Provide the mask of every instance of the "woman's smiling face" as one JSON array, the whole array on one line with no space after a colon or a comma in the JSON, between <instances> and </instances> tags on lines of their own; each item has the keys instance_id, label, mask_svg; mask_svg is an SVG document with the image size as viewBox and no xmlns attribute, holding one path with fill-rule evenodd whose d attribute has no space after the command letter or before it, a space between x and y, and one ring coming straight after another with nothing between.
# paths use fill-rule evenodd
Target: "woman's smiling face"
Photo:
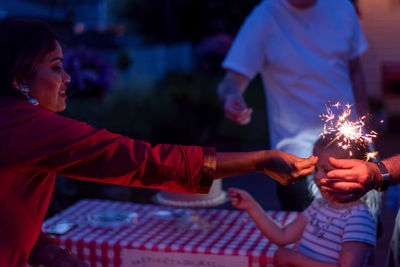
<instances>
[{"instance_id":1,"label":"woman's smiling face","mask_svg":"<svg viewBox=\"0 0 400 267\"><path fill-rule=\"evenodd\" d=\"M67 86L71 79L69 75L65 71L62 64L63 62L63 54L61 46L58 41L55 41L55 49L49 52L35 67L33 73L33 77L27 79L26 84L30 90L30 96L38 101L40 106L54 112L59 112L65 110L66 106L66 99L67 97L65 93Z\"/></svg>"}]
</instances>

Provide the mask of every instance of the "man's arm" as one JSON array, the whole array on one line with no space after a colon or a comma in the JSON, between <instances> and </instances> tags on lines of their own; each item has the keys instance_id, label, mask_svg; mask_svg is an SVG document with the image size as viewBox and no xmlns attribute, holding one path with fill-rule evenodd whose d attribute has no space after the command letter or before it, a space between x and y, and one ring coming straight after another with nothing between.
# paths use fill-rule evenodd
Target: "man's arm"
<instances>
[{"instance_id":1,"label":"man's arm","mask_svg":"<svg viewBox=\"0 0 400 267\"><path fill-rule=\"evenodd\" d=\"M392 181L391 185L395 185L400 183L400 155L399 155L389 158L382 161L385 165L392 177Z\"/></svg>"},{"instance_id":2,"label":"man's arm","mask_svg":"<svg viewBox=\"0 0 400 267\"><path fill-rule=\"evenodd\" d=\"M360 59L359 57L356 58L349 61L349 71L350 77L352 84L353 92L356 105L356 108L359 116L363 116L369 113L368 99L367 96L366 84L364 74L361 66Z\"/></svg>"},{"instance_id":3,"label":"man's arm","mask_svg":"<svg viewBox=\"0 0 400 267\"><path fill-rule=\"evenodd\" d=\"M237 95L238 94L242 95L245 91L250 81L250 79L246 76L235 71L227 69L226 74L224 78L221 82L218 87L218 95L221 101L225 102L227 96L231 94Z\"/></svg>"},{"instance_id":4,"label":"man's arm","mask_svg":"<svg viewBox=\"0 0 400 267\"><path fill-rule=\"evenodd\" d=\"M243 93L244 93L250 81L250 79L246 76L237 72L228 69L225 78L221 82L218 87L218 95L221 101L224 105L224 109L226 117L232 120L237 123L244 125L250 123L251 117L252 109L248 107L243 97Z\"/></svg>"}]
</instances>

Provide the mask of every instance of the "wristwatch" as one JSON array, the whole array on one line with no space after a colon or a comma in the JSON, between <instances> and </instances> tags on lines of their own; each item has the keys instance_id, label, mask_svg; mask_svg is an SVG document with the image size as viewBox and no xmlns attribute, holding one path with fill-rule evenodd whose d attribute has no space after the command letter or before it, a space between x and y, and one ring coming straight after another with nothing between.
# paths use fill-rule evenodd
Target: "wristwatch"
<instances>
[{"instance_id":1,"label":"wristwatch","mask_svg":"<svg viewBox=\"0 0 400 267\"><path fill-rule=\"evenodd\" d=\"M380 170L382 176L382 180L381 178L377 191L379 192L384 191L391 185L391 176L386 167L382 161L378 161L376 164Z\"/></svg>"}]
</instances>

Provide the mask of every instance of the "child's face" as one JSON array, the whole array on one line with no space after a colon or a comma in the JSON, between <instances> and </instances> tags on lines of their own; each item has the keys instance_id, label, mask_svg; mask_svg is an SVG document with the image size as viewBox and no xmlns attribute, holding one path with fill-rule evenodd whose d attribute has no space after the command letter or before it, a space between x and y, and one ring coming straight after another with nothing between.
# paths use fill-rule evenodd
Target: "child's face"
<instances>
[{"instance_id":1,"label":"child's face","mask_svg":"<svg viewBox=\"0 0 400 267\"><path fill-rule=\"evenodd\" d=\"M327 171L328 172L334 169L330 164L328 160L329 157L342 158L343 158L343 153L341 153L340 148L331 147L327 148L324 148L316 149L314 154L318 157L318 161L316 165L314 176L314 181L315 183L318 187L320 190L320 179L325 178L326 178ZM321 191L321 195L326 198L330 198L329 197L326 192Z\"/></svg>"}]
</instances>

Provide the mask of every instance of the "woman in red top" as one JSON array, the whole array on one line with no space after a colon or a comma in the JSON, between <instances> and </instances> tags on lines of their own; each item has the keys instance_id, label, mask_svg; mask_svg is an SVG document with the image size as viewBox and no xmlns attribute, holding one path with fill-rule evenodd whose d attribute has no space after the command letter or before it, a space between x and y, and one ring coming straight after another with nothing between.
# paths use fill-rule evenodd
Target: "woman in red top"
<instances>
[{"instance_id":1,"label":"woman in red top","mask_svg":"<svg viewBox=\"0 0 400 267\"><path fill-rule=\"evenodd\" d=\"M63 117L55 113L66 109L66 92L70 77L63 68L63 55L61 46L54 34L42 23L17 20L5 20L0 23L0 202L0 266L24 266L29 259L32 264L42 263L47 266L86 266L86 264L64 251L55 243L41 234L41 226L51 198L56 174L73 178L129 186L137 186L157 188L182 192L207 193L214 179L252 172L263 172L283 184L294 182L303 178L312 172L317 158L301 159L280 151L261 151L238 153L216 153L214 148L174 145L160 145L152 146L147 142L135 140L103 130L98 130L84 123Z\"/></svg>"}]
</instances>

